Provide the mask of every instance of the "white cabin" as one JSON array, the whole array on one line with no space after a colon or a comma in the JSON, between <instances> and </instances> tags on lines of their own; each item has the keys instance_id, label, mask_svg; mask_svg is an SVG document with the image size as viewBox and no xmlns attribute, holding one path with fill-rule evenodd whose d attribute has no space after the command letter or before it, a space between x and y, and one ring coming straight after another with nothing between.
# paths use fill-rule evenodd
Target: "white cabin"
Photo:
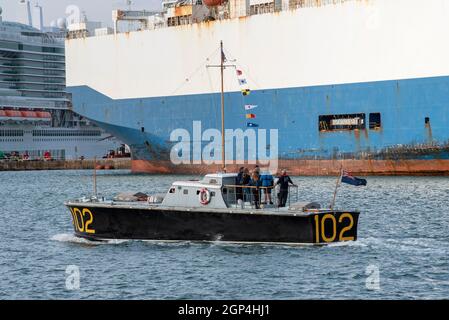
<instances>
[{"instance_id":1,"label":"white cabin","mask_svg":"<svg viewBox=\"0 0 449 320\"><path fill-rule=\"evenodd\" d=\"M227 188L223 188L226 186L234 186L237 174L216 173L218 174L209 174L204 177L203 180L197 181L178 181L173 183L163 201L162 205L172 207L183 207L198 208L207 207L219 209L223 209L228 208L227 200L222 196L228 192ZM209 193L209 200L207 204L201 203L200 196L201 191Z\"/></svg>"}]
</instances>

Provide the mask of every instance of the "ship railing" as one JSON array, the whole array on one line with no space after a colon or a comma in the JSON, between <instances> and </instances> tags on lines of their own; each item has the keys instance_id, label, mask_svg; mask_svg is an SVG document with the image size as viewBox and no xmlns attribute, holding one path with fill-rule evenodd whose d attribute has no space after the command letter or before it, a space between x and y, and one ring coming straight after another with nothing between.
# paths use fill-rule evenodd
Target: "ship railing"
<instances>
[{"instance_id":1,"label":"ship railing","mask_svg":"<svg viewBox=\"0 0 449 320\"><path fill-rule=\"evenodd\" d=\"M330 5L335 5L342 4L349 1L355 1L353 0L318 0L320 1L314 0L290 0L289 2L282 5L282 9L284 10L289 9L307 8L320 7Z\"/></svg>"},{"instance_id":2,"label":"ship railing","mask_svg":"<svg viewBox=\"0 0 449 320\"><path fill-rule=\"evenodd\" d=\"M283 207L281 204L280 190L279 186L264 187L260 187L248 185L225 185L222 189L223 198L229 208L244 209L269 209L278 211L289 207L294 203L299 202L299 190L298 186L289 186L287 198Z\"/></svg>"},{"instance_id":3,"label":"ship railing","mask_svg":"<svg viewBox=\"0 0 449 320\"><path fill-rule=\"evenodd\" d=\"M43 157L39 157L31 156L27 157L19 156L12 156L8 154L4 154L0 159L1 162L32 162L43 161L47 162L56 161L64 161L68 160L64 157L51 157L51 159L46 159Z\"/></svg>"}]
</instances>

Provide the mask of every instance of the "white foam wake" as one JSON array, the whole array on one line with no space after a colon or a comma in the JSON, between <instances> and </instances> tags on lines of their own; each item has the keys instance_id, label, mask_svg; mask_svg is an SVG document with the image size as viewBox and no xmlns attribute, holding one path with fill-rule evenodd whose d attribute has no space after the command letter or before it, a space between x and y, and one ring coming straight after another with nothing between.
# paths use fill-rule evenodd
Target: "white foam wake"
<instances>
[{"instance_id":1,"label":"white foam wake","mask_svg":"<svg viewBox=\"0 0 449 320\"><path fill-rule=\"evenodd\" d=\"M97 241L90 241L90 240L78 237L73 234L58 234L51 237L51 240L54 241L70 243L82 244L93 245L105 245L103 244L115 245L122 244L129 241L130 240L119 240L113 239L109 240Z\"/></svg>"}]
</instances>

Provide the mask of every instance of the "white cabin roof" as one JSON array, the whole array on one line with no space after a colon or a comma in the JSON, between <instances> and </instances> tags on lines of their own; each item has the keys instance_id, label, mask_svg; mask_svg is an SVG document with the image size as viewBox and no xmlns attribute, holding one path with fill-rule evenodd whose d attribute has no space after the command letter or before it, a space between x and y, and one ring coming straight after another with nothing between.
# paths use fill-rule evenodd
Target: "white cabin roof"
<instances>
[{"instance_id":1,"label":"white cabin roof","mask_svg":"<svg viewBox=\"0 0 449 320\"><path fill-rule=\"evenodd\" d=\"M223 180L227 180L234 179L238 175L235 173L218 173L214 174L209 174L205 176L202 180L178 181L175 182L171 185L178 187L178 186L187 187L201 188L205 187L210 188L219 188L223 186Z\"/></svg>"},{"instance_id":2,"label":"white cabin roof","mask_svg":"<svg viewBox=\"0 0 449 320\"><path fill-rule=\"evenodd\" d=\"M209 178L220 178L218 179L226 178L230 178L237 177L238 174L236 173L217 173L215 174L209 174L204 177Z\"/></svg>"},{"instance_id":3,"label":"white cabin roof","mask_svg":"<svg viewBox=\"0 0 449 320\"><path fill-rule=\"evenodd\" d=\"M205 187L210 188L221 188L221 184L214 184L204 183L200 181L177 181L172 184L172 186L173 186L179 187L177 186L186 187L201 188Z\"/></svg>"}]
</instances>

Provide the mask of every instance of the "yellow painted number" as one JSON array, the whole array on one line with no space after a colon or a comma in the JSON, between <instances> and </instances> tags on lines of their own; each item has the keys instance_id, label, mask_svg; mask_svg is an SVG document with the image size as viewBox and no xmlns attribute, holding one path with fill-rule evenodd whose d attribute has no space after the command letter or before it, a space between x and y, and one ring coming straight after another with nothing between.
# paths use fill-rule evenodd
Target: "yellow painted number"
<instances>
[{"instance_id":1,"label":"yellow painted number","mask_svg":"<svg viewBox=\"0 0 449 320\"><path fill-rule=\"evenodd\" d=\"M95 232L95 230L90 228L94 220L92 212L88 209L84 209L81 211L80 209L76 208L70 209L70 210L72 214L74 227L80 232L92 234L96 233Z\"/></svg>"},{"instance_id":2,"label":"yellow painted number","mask_svg":"<svg viewBox=\"0 0 449 320\"><path fill-rule=\"evenodd\" d=\"M352 229L354 225L354 219L352 215L348 213L343 213L340 217L337 224L337 220L334 214L327 214L321 217L321 220L319 215L315 215L315 242L319 243L323 242L328 243L334 242L337 238L337 226L342 224L344 220L349 220L349 224L347 226L343 227L338 236L338 241L353 241L354 237L344 235ZM326 229L326 221L331 220L331 230Z\"/></svg>"},{"instance_id":3,"label":"yellow painted number","mask_svg":"<svg viewBox=\"0 0 449 320\"><path fill-rule=\"evenodd\" d=\"M329 243L335 241L336 237L337 229L337 222L335 217L331 214L325 214L321 220L321 228L323 242L324 241ZM331 237L327 237L325 231L325 223L328 219L332 220L332 233Z\"/></svg>"},{"instance_id":4,"label":"yellow painted number","mask_svg":"<svg viewBox=\"0 0 449 320\"><path fill-rule=\"evenodd\" d=\"M81 210L77 209L79 208L74 208L73 210L75 218L76 225L79 232L84 232L84 222ZM81 224L79 223L80 221L81 223Z\"/></svg>"},{"instance_id":5,"label":"yellow painted number","mask_svg":"<svg viewBox=\"0 0 449 320\"><path fill-rule=\"evenodd\" d=\"M348 213L345 213L341 215L339 219L339 223L342 223L344 219L349 219L349 225L343 228L340 233L339 238L340 241L354 241L355 239L353 236L347 237L344 236L345 233L351 230L354 225L354 219L352 215Z\"/></svg>"}]
</instances>

